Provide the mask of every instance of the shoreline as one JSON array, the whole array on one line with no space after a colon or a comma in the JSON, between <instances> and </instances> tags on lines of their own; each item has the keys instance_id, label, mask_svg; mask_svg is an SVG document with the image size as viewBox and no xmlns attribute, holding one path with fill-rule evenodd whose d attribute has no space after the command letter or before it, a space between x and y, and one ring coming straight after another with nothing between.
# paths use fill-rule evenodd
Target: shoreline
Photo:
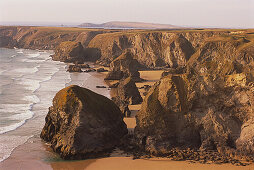
<instances>
[{"instance_id":1,"label":"shoreline","mask_svg":"<svg viewBox=\"0 0 254 170\"><path fill-rule=\"evenodd\" d=\"M87 169L98 170L102 169L104 170L111 169L109 170L120 169L126 170L129 169L145 169L149 170L158 169L173 169L177 170L188 169L206 169L211 170L215 169L222 170L226 169L235 170L246 169L246 170L254 168L254 163L246 166L238 166L227 163L228 164L217 164L213 163L209 164L208 163L204 164L198 162L186 161L174 161L168 158L153 157L148 159L147 158L135 159L134 161L133 156L124 154L116 150L112 153L110 157L83 160L67 161L60 158L57 154L53 152L49 145L42 141L39 136L35 136L27 140L28 141L14 149L12 153L9 158L0 163L0 169L57 169ZM141 83L137 83L137 87L141 87L145 84L151 85L155 83L162 71L141 71L141 77L146 79L147 81ZM128 128L131 132L136 126L135 116L136 112L140 109L141 104L137 105L130 105L129 107L132 113L130 118L124 118ZM96 72L89 77L94 77L99 78L100 82L104 82L104 85L108 85L104 80L105 74ZM108 88L98 89L98 90L102 90L106 93L110 93ZM85 72L80 74L86 74ZM98 84L94 84L94 88L95 86ZM140 89L142 95L142 89Z\"/></svg>"}]
</instances>

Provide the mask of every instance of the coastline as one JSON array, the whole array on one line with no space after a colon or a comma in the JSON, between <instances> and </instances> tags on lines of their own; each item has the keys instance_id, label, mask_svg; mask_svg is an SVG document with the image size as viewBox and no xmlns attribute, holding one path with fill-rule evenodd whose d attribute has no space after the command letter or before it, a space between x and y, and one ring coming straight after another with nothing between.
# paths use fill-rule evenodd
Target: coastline
<instances>
[{"instance_id":1,"label":"coastline","mask_svg":"<svg viewBox=\"0 0 254 170\"><path fill-rule=\"evenodd\" d=\"M254 168L254 165L252 164L245 166L237 166L230 164L203 164L198 162L182 161L174 161L167 158L154 158L146 159L148 158L136 159L134 161L133 157L122 153L118 151L113 152L110 157L94 159L71 161L62 160L59 156L52 151L49 145L42 141L39 136L34 136L25 143L15 148L10 157L0 163L0 169L67 169L81 169L104 170L111 169L109 170L120 169L126 170L129 169L145 169L149 170L158 169L173 169L177 170L188 169L203 169L214 170L212 169L220 170L229 169L231 170L246 169L246 170ZM141 78L148 80L142 83L137 83L137 87L141 87L145 84L151 85L156 82L160 75L162 71L141 71ZM130 105L130 109L132 112L131 118L124 118L129 130L133 130L136 124L135 119L135 115L138 109L139 110L141 105ZM91 74L90 78L95 78L96 83L102 83L107 84L104 81L105 74L95 72ZM103 92L98 93L110 94L108 88L96 89ZM76 77L75 77L85 73L72 73L71 76L73 83ZM90 83L90 87L91 86L95 87L97 84Z\"/></svg>"}]
</instances>

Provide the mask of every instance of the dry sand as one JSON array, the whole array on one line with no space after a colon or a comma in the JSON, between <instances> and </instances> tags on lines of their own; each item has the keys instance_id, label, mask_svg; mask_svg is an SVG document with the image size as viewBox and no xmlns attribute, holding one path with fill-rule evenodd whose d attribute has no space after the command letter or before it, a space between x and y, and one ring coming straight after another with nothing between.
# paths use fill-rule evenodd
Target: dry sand
<instances>
[{"instance_id":1,"label":"dry sand","mask_svg":"<svg viewBox=\"0 0 254 170\"><path fill-rule=\"evenodd\" d=\"M187 161L173 161L166 158L137 159L134 161L132 157L122 153L121 151L117 150L112 153L110 157L97 159L93 159L78 161L64 161L60 159L56 154L51 151L50 147L40 140L39 137L34 137L24 144L15 149L11 156L6 160L0 163L0 170L14 170L19 169L26 170L33 169L31 170L44 169L67 170L83 170L81 169L90 170L254 170L254 164L249 165L245 166L237 166L230 164L224 164L220 165L216 164L205 164L195 163ZM144 85L151 85L158 81L162 72L163 71L141 71L141 78L148 80L148 81L141 83L137 83L137 86L140 87ZM136 125L135 115L142 105L130 105L129 107L132 113L130 118L125 118L124 120L126 123L129 130L133 131Z\"/></svg>"}]
</instances>

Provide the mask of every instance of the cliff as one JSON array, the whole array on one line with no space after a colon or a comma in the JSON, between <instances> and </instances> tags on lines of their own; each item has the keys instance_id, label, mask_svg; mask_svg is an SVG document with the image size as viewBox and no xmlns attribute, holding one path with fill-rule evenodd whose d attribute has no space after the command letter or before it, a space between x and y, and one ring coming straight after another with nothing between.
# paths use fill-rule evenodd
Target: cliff
<instances>
[{"instance_id":1,"label":"cliff","mask_svg":"<svg viewBox=\"0 0 254 170\"><path fill-rule=\"evenodd\" d=\"M41 27L19 26L0 26L0 47L4 47L11 48L15 47L19 48L36 49L54 50L61 42L67 41L71 41L80 42L85 46L89 43L90 40L98 34L100 34L109 31L103 30L93 29L71 28L49 27Z\"/></svg>"},{"instance_id":2,"label":"cliff","mask_svg":"<svg viewBox=\"0 0 254 170\"><path fill-rule=\"evenodd\" d=\"M177 70L164 73L162 79L153 86L149 91L142 104L141 110L137 113L137 124L135 131L139 143L143 149L151 154L169 156L175 147L197 149L202 157L207 156L203 161L214 161L212 157L206 154L207 151L216 151L220 157L224 157L224 162L237 158L244 159L253 155L254 151L253 143L254 135L253 131L254 99L254 49L253 36L244 35L239 36L225 35L211 38L204 41L192 56L188 60L184 69L180 72Z\"/></svg>"},{"instance_id":3,"label":"cliff","mask_svg":"<svg viewBox=\"0 0 254 170\"><path fill-rule=\"evenodd\" d=\"M68 62L83 62L85 59L84 53L84 49L80 42L79 42L65 41L67 42L63 42L58 45L55 50L55 54L53 56L52 54L52 59L57 61Z\"/></svg>"},{"instance_id":4,"label":"cliff","mask_svg":"<svg viewBox=\"0 0 254 170\"><path fill-rule=\"evenodd\" d=\"M7 47L11 48L16 47L20 48L41 49L55 49L62 42L69 41L80 42L84 48L84 56L86 56L86 60L95 61L102 65L109 66L111 62L123 54L127 49L131 51L135 59L143 66L149 68L167 67L174 68L185 67L191 56L195 53L208 42L221 40L230 42L235 38L237 39L241 37L244 44L250 44L253 40L253 30L174 30L112 30L96 29L74 28L39 27L4 27L0 27L0 39L1 37L0 47ZM245 48L243 44L243 49Z\"/></svg>"},{"instance_id":5,"label":"cliff","mask_svg":"<svg viewBox=\"0 0 254 170\"><path fill-rule=\"evenodd\" d=\"M98 48L101 52L101 57L98 62L104 64L108 64L123 53L125 49L130 49L139 63L147 67L152 67L150 68L168 66L173 67L184 66L186 62L199 46L201 46L207 38L216 36L225 33L222 31L194 32L182 31L184 32L172 31L146 31L144 32L122 32L101 34L92 39L88 45L88 48Z\"/></svg>"}]
</instances>

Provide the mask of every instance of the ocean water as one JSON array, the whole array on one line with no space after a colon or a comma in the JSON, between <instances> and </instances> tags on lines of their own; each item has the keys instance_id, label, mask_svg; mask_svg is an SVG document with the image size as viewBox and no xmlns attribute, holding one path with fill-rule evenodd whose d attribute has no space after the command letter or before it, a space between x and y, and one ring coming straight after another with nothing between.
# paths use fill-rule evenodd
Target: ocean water
<instances>
[{"instance_id":1,"label":"ocean water","mask_svg":"<svg viewBox=\"0 0 254 170\"><path fill-rule=\"evenodd\" d=\"M95 88L96 85L104 85L103 80L95 75L99 73L70 73L66 72L67 64L52 60L50 56L53 52L49 51L29 50L21 49L10 49L0 48L0 162L8 158L14 149L20 145L24 144L29 138L34 137L40 138L38 137L45 122L44 120L49 108L52 104L52 100L56 93L56 92L65 87L74 84L79 85L90 89L106 96L110 97L109 92L104 90Z\"/></svg>"}]
</instances>

